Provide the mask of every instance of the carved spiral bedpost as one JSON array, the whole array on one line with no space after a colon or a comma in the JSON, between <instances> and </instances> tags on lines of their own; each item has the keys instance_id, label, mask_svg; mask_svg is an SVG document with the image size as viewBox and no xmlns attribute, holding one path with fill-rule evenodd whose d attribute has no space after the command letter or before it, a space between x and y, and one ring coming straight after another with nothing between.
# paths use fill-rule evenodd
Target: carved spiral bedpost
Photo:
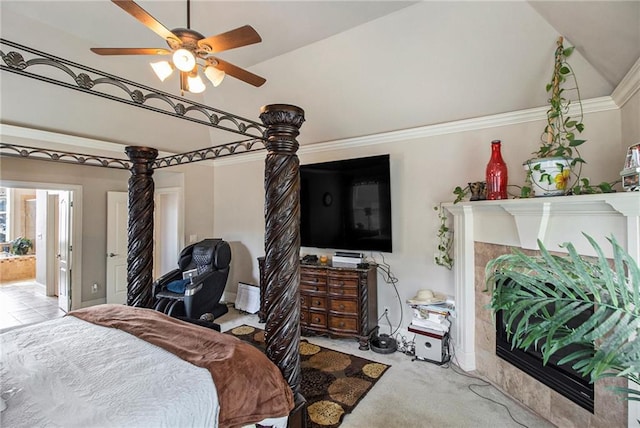
<instances>
[{"instance_id":1,"label":"carved spiral bedpost","mask_svg":"<svg viewBox=\"0 0 640 428\"><path fill-rule=\"evenodd\" d=\"M159 152L155 149L144 147L135 147L129 146L124 149L132 163L130 170L132 174L128 183L128 244L127 267L127 305L131 306L146 307L152 307L153 240L154 221L153 217L154 203L154 185L152 164Z\"/></svg>"},{"instance_id":2,"label":"carved spiral bedpost","mask_svg":"<svg viewBox=\"0 0 640 428\"><path fill-rule=\"evenodd\" d=\"M299 162L296 152L299 146L296 140L300 127L304 121L304 111L296 106L277 104L262 107L260 117L266 127L266 135L268 139L265 145L268 151L265 163L265 307L266 316L265 337L267 355L280 369L295 394L299 396L300 378L300 358L299 353L300 331L300 296L299 291L300 277L299 254L300 249Z\"/></svg>"}]
</instances>

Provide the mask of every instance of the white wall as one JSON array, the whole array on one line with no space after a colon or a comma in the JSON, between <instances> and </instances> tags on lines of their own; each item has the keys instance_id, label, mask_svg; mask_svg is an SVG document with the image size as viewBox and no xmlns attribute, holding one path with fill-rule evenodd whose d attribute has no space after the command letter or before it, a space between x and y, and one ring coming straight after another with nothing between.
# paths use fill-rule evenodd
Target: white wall
<instances>
[{"instance_id":1,"label":"white wall","mask_svg":"<svg viewBox=\"0 0 640 428\"><path fill-rule=\"evenodd\" d=\"M384 255L398 281L397 286L402 301L400 305L392 287L385 284L382 277L378 277L379 308L389 306L394 329L400 321L400 310L404 311L403 326L407 326L409 313L404 302L422 288L429 288L453 295L453 272L434 264L433 260L436 244L437 218L433 207L441 201L454 200L453 190L457 185L464 186L469 182L484 180L484 172L490 153L490 142L495 139L502 139L502 153L509 169L510 184L521 185L525 177L522 164L536 148L544 123L542 118L531 122L498 125L505 121L495 120L495 126L449 133L445 130L434 136L428 127L410 137L400 131L395 139L388 135L374 136L365 143L357 139L342 142L304 146L299 150L301 164L389 153L391 164L393 231L393 253ZM227 290L234 291L238 281L258 284L258 268L256 258L264 254L264 152L260 156L242 157L228 161L216 161L214 187L214 229L217 234L232 242L234 253L234 267ZM584 136L587 140L580 153L587 161L583 172L593 183L618 180L625 153L621 145L621 122L619 109L606 109L586 115ZM302 253L331 254L334 251L302 248ZM380 254L374 253L367 256L381 262ZM386 332L388 326L381 321L382 332Z\"/></svg>"}]
</instances>

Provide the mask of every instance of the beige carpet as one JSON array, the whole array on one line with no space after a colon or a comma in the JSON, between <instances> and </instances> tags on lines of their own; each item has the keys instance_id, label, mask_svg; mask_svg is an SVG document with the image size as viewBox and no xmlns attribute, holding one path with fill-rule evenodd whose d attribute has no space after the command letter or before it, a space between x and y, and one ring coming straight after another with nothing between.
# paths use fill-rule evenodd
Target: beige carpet
<instances>
[{"instance_id":1,"label":"beige carpet","mask_svg":"<svg viewBox=\"0 0 640 428\"><path fill-rule=\"evenodd\" d=\"M401 353L383 354L358 349L358 342L352 339L334 339L317 336L305 338L311 343L391 366L351 413L344 416L341 428L521 428L525 426L531 428L554 428L553 424L545 420L491 386L472 386L487 383L459 374L452 367L435 365L427 362L413 361L411 357ZM218 320L224 332L244 324L263 329L264 324L259 323L257 315L242 313L232 308L229 312Z\"/></svg>"}]
</instances>

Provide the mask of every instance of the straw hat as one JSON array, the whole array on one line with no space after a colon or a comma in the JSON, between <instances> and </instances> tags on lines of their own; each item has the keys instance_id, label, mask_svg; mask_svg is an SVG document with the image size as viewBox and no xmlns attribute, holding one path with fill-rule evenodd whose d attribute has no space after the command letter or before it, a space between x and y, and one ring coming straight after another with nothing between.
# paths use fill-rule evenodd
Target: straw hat
<instances>
[{"instance_id":1,"label":"straw hat","mask_svg":"<svg viewBox=\"0 0 640 428\"><path fill-rule=\"evenodd\" d=\"M410 304L422 305L442 303L446 301L446 295L426 289L422 290L419 290L416 295L412 298L406 301Z\"/></svg>"}]
</instances>

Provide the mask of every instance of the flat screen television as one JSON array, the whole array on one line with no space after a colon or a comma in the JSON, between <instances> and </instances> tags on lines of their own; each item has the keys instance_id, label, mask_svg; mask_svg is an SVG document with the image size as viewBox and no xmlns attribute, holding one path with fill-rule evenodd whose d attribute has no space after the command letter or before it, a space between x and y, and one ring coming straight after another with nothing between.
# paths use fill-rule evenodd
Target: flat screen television
<instances>
[{"instance_id":1,"label":"flat screen television","mask_svg":"<svg viewBox=\"0 0 640 428\"><path fill-rule=\"evenodd\" d=\"M302 165L300 167L301 191L300 195L301 215L301 245L305 247L324 248L342 250L392 252L392 226L389 154L376 156Z\"/></svg>"}]
</instances>

